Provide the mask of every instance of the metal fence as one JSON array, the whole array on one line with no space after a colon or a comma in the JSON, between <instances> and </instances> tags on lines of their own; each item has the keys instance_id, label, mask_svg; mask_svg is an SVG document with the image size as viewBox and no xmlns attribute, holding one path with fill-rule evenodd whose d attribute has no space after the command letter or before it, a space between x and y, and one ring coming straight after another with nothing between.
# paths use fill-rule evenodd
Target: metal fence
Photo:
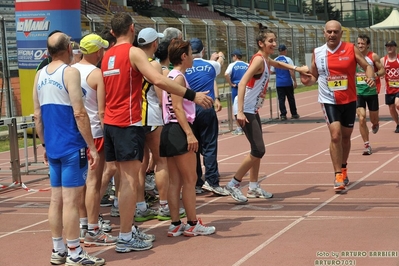
<instances>
[{"instance_id":1,"label":"metal fence","mask_svg":"<svg viewBox=\"0 0 399 266\"><path fill-rule=\"evenodd\" d=\"M235 48L240 48L243 53L243 60L247 62L258 49L256 43L257 23L253 22L226 20L223 21L217 20L182 18L171 18L155 17L151 18L139 16L133 16L137 33L144 27L152 27L161 32L168 27L175 27L179 29L183 32L183 38L188 39L194 37L200 38L204 43L206 52L205 56L207 59L212 52L222 51L225 55L229 55ZM260 21L276 33L278 40L278 44L284 43L288 49L288 56L292 58L295 64L300 65L306 64L307 54L311 54L314 48L324 44L323 27L319 25L304 25L284 23L275 24L268 22ZM0 17L0 45L0 69L3 74L1 95L12 92L12 88L7 86L7 78L17 75L17 58L16 41L15 20L7 18ZM385 42L389 40L399 40L399 30L375 30L367 28L344 28L343 40L356 43L358 34L364 33L370 36L371 40L371 49L381 56L385 55ZM82 16L82 34L89 32L101 32L105 27L109 26L112 14L105 15L89 14ZM226 56L227 62L222 69L223 74L231 59L230 56ZM218 78L218 83L223 84L225 80L222 73ZM21 114L7 114L8 116L19 115Z\"/></svg>"}]
</instances>

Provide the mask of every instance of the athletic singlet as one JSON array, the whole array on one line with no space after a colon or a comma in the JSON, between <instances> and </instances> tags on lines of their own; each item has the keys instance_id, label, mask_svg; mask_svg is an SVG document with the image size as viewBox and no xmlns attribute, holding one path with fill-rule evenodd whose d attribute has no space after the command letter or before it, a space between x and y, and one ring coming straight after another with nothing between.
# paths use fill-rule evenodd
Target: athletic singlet
<instances>
[{"instance_id":1,"label":"athletic singlet","mask_svg":"<svg viewBox=\"0 0 399 266\"><path fill-rule=\"evenodd\" d=\"M258 53L252 56L249 66L252 62L256 56L261 56L263 60L264 64L264 71L260 75L260 77L252 77L248 83L247 82L246 89L244 99L244 106L243 111L246 113L256 114L263 104L267 89L270 76L269 68L266 59L260 54Z\"/></svg>"},{"instance_id":2,"label":"athletic singlet","mask_svg":"<svg viewBox=\"0 0 399 266\"><path fill-rule=\"evenodd\" d=\"M141 117L141 106L142 94L141 87L143 76L141 73L133 68L130 61L129 52L132 45L128 43L125 43L113 46L106 52L102 60L101 68L102 69L106 95L105 100L105 108L104 123L110 125L125 127L133 125L138 126L142 126Z\"/></svg>"},{"instance_id":3,"label":"athletic singlet","mask_svg":"<svg viewBox=\"0 0 399 266\"><path fill-rule=\"evenodd\" d=\"M63 78L65 69L67 65L63 64L52 73L48 73L47 70L48 66L45 66L40 72L36 86L37 94L40 105L44 132L44 141L46 144L46 151L48 156L53 159L57 159L78 151L86 146L86 144L78 129L74 115L72 105L70 101L69 94L65 86Z\"/></svg>"},{"instance_id":4,"label":"athletic singlet","mask_svg":"<svg viewBox=\"0 0 399 266\"><path fill-rule=\"evenodd\" d=\"M354 50L354 44L345 42L341 42L335 50L330 50L325 43L322 47L315 48L314 53L314 60L319 74L318 81L318 85L319 93L318 100L320 103L335 104L346 104L357 100L356 87L355 81L356 67L357 63Z\"/></svg>"},{"instance_id":5,"label":"athletic singlet","mask_svg":"<svg viewBox=\"0 0 399 266\"><path fill-rule=\"evenodd\" d=\"M362 68L358 65L357 64L356 71L356 83L357 95L367 96L370 95L374 95L378 94L379 90L377 88L380 82L379 79L380 78L376 79L376 86L374 87L369 87L366 82L365 80L366 76L366 73L363 68ZM366 60L368 64L372 66L375 72L379 70L377 68L375 65L372 57L373 53L372 51L369 51L365 57L365 61Z\"/></svg>"},{"instance_id":6,"label":"athletic singlet","mask_svg":"<svg viewBox=\"0 0 399 266\"><path fill-rule=\"evenodd\" d=\"M384 64L385 72L386 90L386 94L395 94L399 92L399 54L396 59L392 62L389 61L387 56L384 57Z\"/></svg>"},{"instance_id":7,"label":"athletic singlet","mask_svg":"<svg viewBox=\"0 0 399 266\"><path fill-rule=\"evenodd\" d=\"M162 112L161 106L153 84L151 83L143 77L142 86L142 126L159 126L163 125ZM154 59L149 58L150 63Z\"/></svg>"},{"instance_id":8,"label":"athletic singlet","mask_svg":"<svg viewBox=\"0 0 399 266\"><path fill-rule=\"evenodd\" d=\"M177 123L178 123L178 121L172 105L171 94L165 91L163 91L162 100L162 106L164 123L167 124L172 122ZM195 103L191 101L184 99L183 100L183 109L185 112L186 117L188 122L192 124L194 122L195 118ZM180 71L174 69L169 72L168 77L169 78L173 80L175 80L179 75L183 76L184 79L186 84L186 88L190 89L187 81L185 77Z\"/></svg>"},{"instance_id":9,"label":"athletic singlet","mask_svg":"<svg viewBox=\"0 0 399 266\"><path fill-rule=\"evenodd\" d=\"M99 117L98 110L97 91L90 87L87 83L87 78L91 72L98 68L94 65L90 64L85 64L77 63L71 66L78 69L81 75L81 84L82 90L86 92L85 108L86 108L90 120L91 130L93 138L98 138L103 137L103 131L101 126L101 122Z\"/></svg>"}]
</instances>

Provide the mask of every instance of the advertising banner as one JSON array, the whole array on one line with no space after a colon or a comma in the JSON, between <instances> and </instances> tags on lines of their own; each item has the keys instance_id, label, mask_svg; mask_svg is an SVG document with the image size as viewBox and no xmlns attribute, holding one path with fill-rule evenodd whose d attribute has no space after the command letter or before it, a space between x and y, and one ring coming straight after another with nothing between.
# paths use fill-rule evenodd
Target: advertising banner
<instances>
[{"instance_id":1,"label":"advertising banner","mask_svg":"<svg viewBox=\"0 0 399 266\"><path fill-rule=\"evenodd\" d=\"M47 58L47 37L53 30L59 30L71 36L74 41L80 41L81 35L80 0L16 0L15 4L16 24L17 53L21 92L22 115L29 115L33 113L32 91L34 78L37 67L43 59Z\"/></svg>"}]
</instances>

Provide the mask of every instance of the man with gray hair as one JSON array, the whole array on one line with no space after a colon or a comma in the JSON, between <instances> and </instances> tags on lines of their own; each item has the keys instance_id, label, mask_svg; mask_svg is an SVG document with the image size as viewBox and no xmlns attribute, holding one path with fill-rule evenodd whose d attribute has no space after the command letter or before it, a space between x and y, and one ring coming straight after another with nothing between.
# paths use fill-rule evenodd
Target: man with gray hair
<instances>
[{"instance_id":1,"label":"man with gray hair","mask_svg":"<svg viewBox=\"0 0 399 266\"><path fill-rule=\"evenodd\" d=\"M197 177L196 192L199 194L203 192L202 188L220 195L224 196L229 194L219 185L219 176L217 158L217 148L218 130L219 126L216 111L221 111L221 106L218 89L216 82L216 78L220 73L225 58L223 52L213 53L210 60L206 60L202 59L204 52L204 47L202 41L196 37L190 40L194 60L192 68L187 68L185 75L188 82L192 90L196 92L209 92L208 94L215 102L215 108L205 109L196 104L196 118L194 122L194 132L199 142L200 152L197 153ZM202 154L205 168L205 183L202 179L202 170L200 158L200 153Z\"/></svg>"},{"instance_id":2,"label":"man with gray hair","mask_svg":"<svg viewBox=\"0 0 399 266\"><path fill-rule=\"evenodd\" d=\"M182 39L183 37L181 30L178 29L173 27L168 27L163 31L164 39L163 37L162 42L165 41L171 41L171 40L176 38L178 39Z\"/></svg>"}]
</instances>

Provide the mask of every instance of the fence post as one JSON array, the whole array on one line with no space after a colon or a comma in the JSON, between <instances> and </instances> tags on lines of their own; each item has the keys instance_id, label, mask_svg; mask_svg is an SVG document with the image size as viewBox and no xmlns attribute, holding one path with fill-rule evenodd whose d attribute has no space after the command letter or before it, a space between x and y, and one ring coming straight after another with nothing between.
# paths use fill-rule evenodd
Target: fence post
<instances>
[{"instance_id":1,"label":"fence post","mask_svg":"<svg viewBox=\"0 0 399 266\"><path fill-rule=\"evenodd\" d=\"M233 122L232 105L231 92L229 92L225 94L226 99L227 103L228 122L228 125L229 131L233 131Z\"/></svg>"},{"instance_id":2,"label":"fence post","mask_svg":"<svg viewBox=\"0 0 399 266\"><path fill-rule=\"evenodd\" d=\"M21 182L20 162L19 153L18 138L17 127L17 123L16 118L12 118L11 123L12 124L8 124L9 137L10 155L10 161L12 173L12 178L13 182L18 182L19 185Z\"/></svg>"}]
</instances>

